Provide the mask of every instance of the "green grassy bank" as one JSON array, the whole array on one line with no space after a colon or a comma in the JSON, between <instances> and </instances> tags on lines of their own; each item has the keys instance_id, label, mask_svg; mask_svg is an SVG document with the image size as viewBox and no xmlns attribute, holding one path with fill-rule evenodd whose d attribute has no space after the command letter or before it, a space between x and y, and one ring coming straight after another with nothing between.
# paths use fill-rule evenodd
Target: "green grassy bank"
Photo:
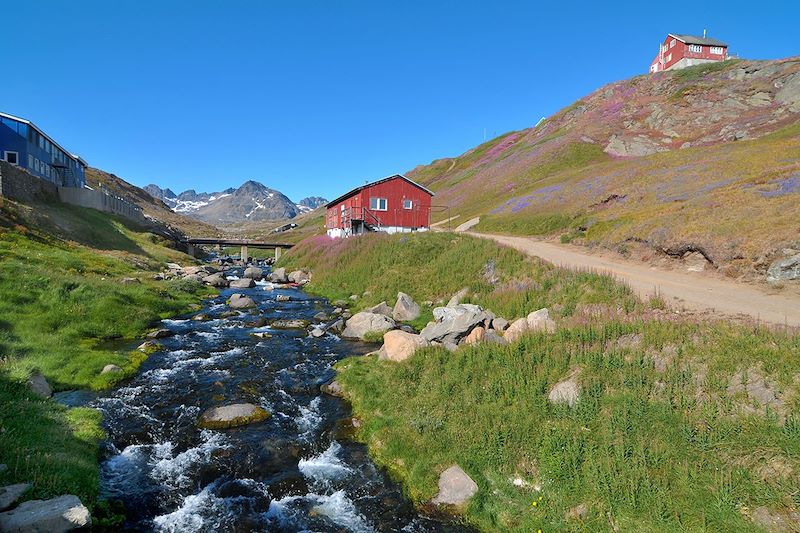
<instances>
[{"instance_id":1,"label":"green grassy bank","mask_svg":"<svg viewBox=\"0 0 800 533\"><path fill-rule=\"evenodd\" d=\"M330 243L332 252L324 253L322 241L301 244L284 259L286 265L310 267L315 272L310 288L330 296L371 291L370 301L387 298L400 289L432 300L466 284L475 291L474 299L510 318L545 305L560 309L556 334L532 334L509 346L483 345L462 348L453 354L438 348L423 349L403 363L378 361L374 356L349 358L337 364L338 378L352 403L355 416L363 421L357 437L367 443L374 458L400 480L415 503L424 504L436 494L439 473L456 462L477 482L480 491L463 511L465 519L486 531L756 531L763 516L786 518L800 503L800 417L800 337L724 323L654 320L647 304L634 301L626 289L603 277L554 269L488 242L442 234L407 237L370 237ZM576 406L554 405L546 399L551 388L578 367L581 396ZM587 320L579 311L583 304L605 304L608 312ZM502 281L487 285L482 269L492 259ZM582 503L587 511L580 518L569 517L569 511Z\"/></svg>"},{"instance_id":2,"label":"green grassy bank","mask_svg":"<svg viewBox=\"0 0 800 533\"><path fill-rule=\"evenodd\" d=\"M32 395L24 384L32 371L42 372L55 391L78 388L102 389L134 373L145 356L134 349L138 338L159 319L188 311L208 290L200 285L177 282L155 282L151 277L167 261L188 262L188 256L166 247L161 238L97 211L56 204L29 207L4 201L0 207L0 406L0 461L10 468L0 475L0 485L12 482L33 482L33 488L26 497L47 497L67 493L77 494L88 506L94 504L98 489L97 445L102 436L99 413L91 409L70 409ZM116 363L124 373L100 375L103 366ZM141 279L139 283L121 284L123 276Z\"/></svg>"}]
</instances>

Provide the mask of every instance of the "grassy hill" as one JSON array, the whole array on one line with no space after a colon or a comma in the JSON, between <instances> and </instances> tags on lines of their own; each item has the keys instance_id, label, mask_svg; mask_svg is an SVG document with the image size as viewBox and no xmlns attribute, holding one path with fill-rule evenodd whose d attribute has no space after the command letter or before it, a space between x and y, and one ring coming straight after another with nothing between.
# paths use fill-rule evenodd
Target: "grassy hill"
<instances>
[{"instance_id":1,"label":"grassy hill","mask_svg":"<svg viewBox=\"0 0 800 533\"><path fill-rule=\"evenodd\" d=\"M699 249L717 267L732 277L761 275L769 261L783 249L800 243L796 221L800 213L800 157L800 58L777 61L730 61L634 78L605 86L532 128L505 134L454 158L441 159L412 170L408 175L436 192L438 204L450 205L461 221L480 214L479 231L560 237L567 241L625 251L639 247L658 253Z\"/></svg>"}]
</instances>

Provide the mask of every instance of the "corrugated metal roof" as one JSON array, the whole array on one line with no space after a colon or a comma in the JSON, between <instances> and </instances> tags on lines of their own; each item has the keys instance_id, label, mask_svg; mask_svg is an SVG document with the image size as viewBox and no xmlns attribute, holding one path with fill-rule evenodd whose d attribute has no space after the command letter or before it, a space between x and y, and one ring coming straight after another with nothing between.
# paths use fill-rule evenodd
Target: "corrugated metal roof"
<instances>
[{"instance_id":1,"label":"corrugated metal roof","mask_svg":"<svg viewBox=\"0 0 800 533\"><path fill-rule=\"evenodd\" d=\"M37 126L30 121L4 112L0 112L0 117L16 121L27 125L35 130L63 152L67 156L76 161L80 162L84 166L88 167L88 164L80 157L72 153L65 149Z\"/></svg>"},{"instance_id":2,"label":"corrugated metal roof","mask_svg":"<svg viewBox=\"0 0 800 533\"><path fill-rule=\"evenodd\" d=\"M729 46L725 43L716 39L702 37L690 35L682 34L674 34L670 33L669 35L687 44L696 44L710 46L727 47Z\"/></svg>"},{"instance_id":3,"label":"corrugated metal roof","mask_svg":"<svg viewBox=\"0 0 800 533\"><path fill-rule=\"evenodd\" d=\"M434 193L428 189L404 176L399 174L395 174L374 182L368 183L351 190L343 195L327 203L325 208L328 208L354 195L364 189L390 180L398 178L402 179L433 196L434 196Z\"/></svg>"}]
</instances>

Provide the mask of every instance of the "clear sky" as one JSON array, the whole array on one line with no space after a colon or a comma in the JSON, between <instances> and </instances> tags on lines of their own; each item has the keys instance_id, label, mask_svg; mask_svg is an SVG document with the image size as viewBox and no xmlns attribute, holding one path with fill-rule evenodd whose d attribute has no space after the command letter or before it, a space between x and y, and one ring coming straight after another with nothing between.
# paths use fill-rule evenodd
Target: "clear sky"
<instances>
[{"instance_id":1,"label":"clear sky","mask_svg":"<svg viewBox=\"0 0 800 533\"><path fill-rule=\"evenodd\" d=\"M296 201L307 195L335 196L356 185L447 156L455 156L497 134L529 126L606 83L645 72L667 32L703 34L729 42L731 52L750 59L779 58L800 54L800 1L603 2L443 1L425 0L303 1L8 0L2 2L0 110L30 119L68 149L83 156L91 164L141 186L152 182L176 190L217 191L253 178L282 191Z\"/></svg>"}]
</instances>

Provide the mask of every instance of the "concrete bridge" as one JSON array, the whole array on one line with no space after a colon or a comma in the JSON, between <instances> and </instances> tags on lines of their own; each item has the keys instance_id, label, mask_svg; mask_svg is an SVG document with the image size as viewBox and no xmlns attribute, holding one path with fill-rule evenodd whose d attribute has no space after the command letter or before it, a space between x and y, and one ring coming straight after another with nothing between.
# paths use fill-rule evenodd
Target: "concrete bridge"
<instances>
[{"instance_id":1,"label":"concrete bridge","mask_svg":"<svg viewBox=\"0 0 800 533\"><path fill-rule=\"evenodd\" d=\"M293 244L284 243L266 242L254 240L222 238L187 238L184 242L187 246L189 255L194 256L195 246L214 246L217 250L221 250L222 246L241 246L241 258L244 263L249 259L249 247L261 249L275 249L275 260L279 259L283 249L288 249L294 246Z\"/></svg>"}]
</instances>

